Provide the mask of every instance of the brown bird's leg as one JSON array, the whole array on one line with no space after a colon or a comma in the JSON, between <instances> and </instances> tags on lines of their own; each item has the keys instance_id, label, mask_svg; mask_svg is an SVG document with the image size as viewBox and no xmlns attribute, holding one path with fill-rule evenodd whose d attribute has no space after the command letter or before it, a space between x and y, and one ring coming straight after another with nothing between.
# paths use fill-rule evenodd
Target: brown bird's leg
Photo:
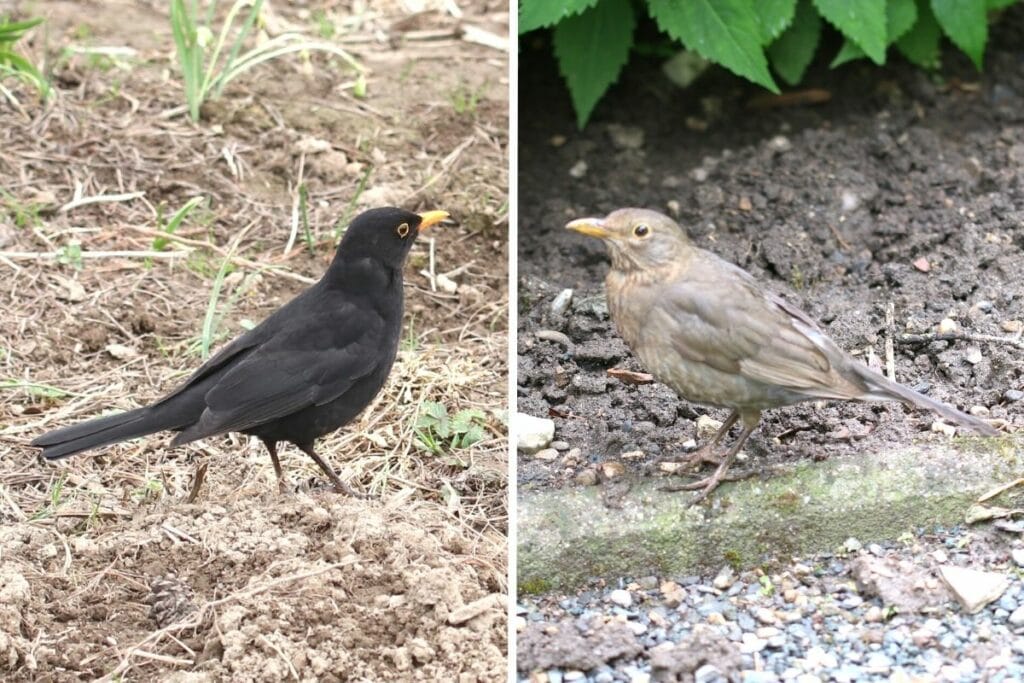
<instances>
[{"instance_id":1,"label":"brown bird's leg","mask_svg":"<svg viewBox=\"0 0 1024 683\"><path fill-rule=\"evenodd\" d=\"M703 463L709 463L717 466L722 464L722 459L716 455L717 447L723 437L727 435L729 431L739 418L739 411L734 409L718 431L711 440L684 458L682 461L686 466L699 466Z\"/></svg>"},{"instance_id":2,"label":"brown bird's leg","mask_svg":"<svg viewBox=\"0 0 1024 683\"><path fill-rule=\"evenodd\" d=\"M277 452L277 443L273 441L262 440L270 455L275 472L279 489L281 493L287 493L287 486Z\"/></svg>"},{"instance_id":3,"label":"brown bird's leg","mask_svg":"<svg viewBox=\"0 0 1024 683\"><path fill-rule=\"evenodd\" d=\"M333 483L337 492L345 494L355 498L364 498L364 496L355 491L351 486L341 480L333 470L314 450L313 444L296 444L302 451L311 457L331 480Z\"/></svg>"},{"instance_id":4,"label":"brown bird's leg","mask_svg":"<svg viewBox=\"0 0 1024 683\"><path fill-rule=\"evenodd\" d=\"M673 491L686 490L702 490L688 505L693 505L700 502L708 497L726 477L726 473L747 439L758 425L760 418L760 410L741 415L744 428L739 438L729 451L713 475L693 483L676 485L662 488L665 490Z\"/></svg>"}]
</instances>

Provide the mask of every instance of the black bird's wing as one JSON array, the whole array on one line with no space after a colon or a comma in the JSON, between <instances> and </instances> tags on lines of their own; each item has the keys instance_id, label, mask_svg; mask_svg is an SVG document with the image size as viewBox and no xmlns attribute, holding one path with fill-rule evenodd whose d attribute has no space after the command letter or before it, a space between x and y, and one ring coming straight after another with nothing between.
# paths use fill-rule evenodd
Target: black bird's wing
<instances>
[{"instance_id":1,"label":"black bird's wing","mask_svg":"<svg viewBox=\"0 0 1024 683\"><path fill-rule=\"evenodd\" d=\"M374 371L384 356L385 324L380 316L347 304L341 310L313 321L308 319L279 333L264 343L248 351L244 358L233 363L205 395L206 408L197 422L174 439L174 445L225 432L246 430L289 415L308 407L325 404L343 395L356 381Z\"/></svg>"}]
</instances>

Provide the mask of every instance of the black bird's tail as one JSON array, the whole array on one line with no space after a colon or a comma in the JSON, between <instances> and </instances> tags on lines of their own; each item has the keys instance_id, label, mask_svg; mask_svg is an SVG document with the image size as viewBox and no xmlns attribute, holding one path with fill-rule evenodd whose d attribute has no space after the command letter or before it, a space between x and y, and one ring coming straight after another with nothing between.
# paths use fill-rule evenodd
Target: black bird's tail
<instances>
[{"instance_id":1,"label":"black bird's tail","mask_svg":"<svg viewBox=\"0 0 1024 683\"><path fill-rule=\"evenodd\" d=\"M48 460L61 459L91 449L169 429L180 428L182 424L181 415L171 411L155 409L152 405L114 415L98 418L48 432L34 439L30 445L43 448L42 456Z\"/></svg>"},{"instance_id":2,"label":"black bird's tail","mask_svg":"<svg viewBox=\"0 0 1024 683\"><path fill-rule=\"evenodd\" d=\"M870 392L870 397L880 400L896 400L932 411L953 422L984 436L999 436L998 430L979 418L960 411L954 408L899 384L892 382L883 376L859 364L855 364L859 374L866 383Z\"/></svg>"}]
</instances>

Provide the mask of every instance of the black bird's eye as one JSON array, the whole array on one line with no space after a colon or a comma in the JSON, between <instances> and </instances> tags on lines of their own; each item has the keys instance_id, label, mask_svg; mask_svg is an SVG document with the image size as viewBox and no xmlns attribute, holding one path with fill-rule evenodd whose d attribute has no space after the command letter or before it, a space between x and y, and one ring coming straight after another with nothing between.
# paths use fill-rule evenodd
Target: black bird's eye
<instances>
[{"instance_id":1,"label":"black bird's eye","mask_svg":"<svg viewBox=\"0 0 1024 683\"><path fill-rule=\"evenodd\" d=\"M634 236L639 237L646 237L650 233L650 229L648 225L640 223L636 225L633 229Z\"/></svg>"},{"instance_id":2,"label":"black bird's eye","mask_svg":"<svg viewBox=\"0 0 1024 683\"><path fill-rule=\"evenodd\" d=\"M397 228L397 233L400 238L404 238L409 234L410 228L408 223L401 223Z\"/></svg>"}]
</instances>

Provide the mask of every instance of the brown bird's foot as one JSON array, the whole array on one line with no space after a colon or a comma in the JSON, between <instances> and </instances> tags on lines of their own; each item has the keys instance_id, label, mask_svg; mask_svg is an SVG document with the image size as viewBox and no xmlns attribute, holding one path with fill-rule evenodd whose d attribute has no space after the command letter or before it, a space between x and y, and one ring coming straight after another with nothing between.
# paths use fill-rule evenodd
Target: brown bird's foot
<instances>
[{"instance_id":1,"label":"brown bird's foot","mask_svg":"<svg viewBox=\"0 0 1024 683\"><path fill-rule=\"evenodd\" d=\"M704 500L724 481L733 481L749 477L753 473L747 473L729 477L727 475L729 469L743 445L756 427L759 420L759 413L743 418L744 428L737 442L732 446L715 471L711 476L696 482L667 486L662 489L670 491L691 490L697 490L701 491L688 503L688 507L694 505ZM713 446L718 441L717 437L709 446Z\"/></svg>"},{"instance_id":2,"label":"brown bird's foot","mask_svg":"<svg viewBox=\"0 0 1024 683\"><path fill-rule=\"evenodd\" d=\"M723 458L716 446L718 444L707 444L690 453L683 459L678 461L686 468L700 469L701 465L706 464L710 464L717 467L722 464Z\"/></svg>"},{"instance_id":3,"label":"brown bird's foot","mask_svg":"<svg viewBox=\"0 0 1024 683\"><path fill-rule=\"evenodd\" d=\"M353 489L350 485L340 479L330 466L316 453L312 445L299 445L299 448L313 459L328 477L332 482L337 493L347 495L354 498L363 499L367 497L363 494L359 493Z\"/></svg>"},{"instance_id":4,"label":"brown bird's foot","mask_svg":"<svg viewBox=\"0 0 1024 683\"><path fill-rule=\"evenodd\" d=\"M755 471L748 471L736 473L719 472L717 469L713 475L694 482L672 484L668 484L658 489L667 492L691 491L698 490L702 491L690 502L690 506L706 499L721 483L744 480L755 475Z\"/></svg>"}]
</instances>

